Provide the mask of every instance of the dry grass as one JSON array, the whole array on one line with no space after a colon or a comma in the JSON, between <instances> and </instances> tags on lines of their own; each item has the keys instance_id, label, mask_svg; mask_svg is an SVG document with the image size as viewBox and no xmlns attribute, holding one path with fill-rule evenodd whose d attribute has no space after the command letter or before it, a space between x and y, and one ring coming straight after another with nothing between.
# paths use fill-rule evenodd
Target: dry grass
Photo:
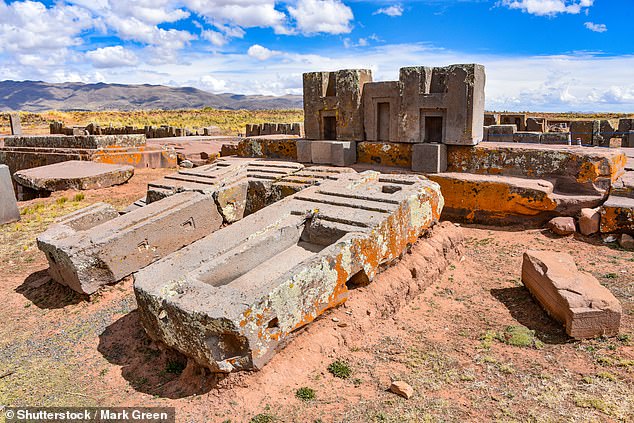
<instances>
[{"instance_id":1,"label":"dry grass","mask_svg":"<svg viewBox=\"0 0 634 423\"><path fill-rule=\"evenodd\" d=\"M21 112L22 127L26 133L48 133L48 126L50 122L61 121L67 126L85 126L92 122L104 126L112 125L116 127L127 126L142 127L146 125L169 125L194 129L210 126L218 126L228 134L243 133L246 124L271 122L276 123L290 123L303 121L303 111L298 109L288 110L258 110L254 111L242 110L233 111L229 110L219 110L210 108L203 109L179 110L107 111L91 112L71 112L51 111L39 113ZM10 133L8 114L0 114L0 133Z\"/></svg>"}]
</instances>

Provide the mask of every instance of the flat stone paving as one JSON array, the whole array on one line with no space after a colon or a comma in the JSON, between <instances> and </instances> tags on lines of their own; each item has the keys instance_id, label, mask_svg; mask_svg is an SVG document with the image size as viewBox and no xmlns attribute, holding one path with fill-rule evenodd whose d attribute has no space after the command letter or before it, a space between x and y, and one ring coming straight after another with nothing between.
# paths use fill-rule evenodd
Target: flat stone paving
<instances>
[{"instance_id":1,"label":"flat stone paving","mask_svg":"<svg viewBox=\"0 0 634 423\"><path fill-rule=\"evenodd\" d=\"M326 180L265 208L182 249L136 273L134 286L143 324L150 336L178 350L214 372L259 369L270 360L277 348L283 346L293 331L311 322L326 310L345 301L352 287L369 283L381 266L396 259L439 219L443 202L438 185L418 175L384 175L377 172L339 174L336 180Z\"/></svg>"}]
</instances>

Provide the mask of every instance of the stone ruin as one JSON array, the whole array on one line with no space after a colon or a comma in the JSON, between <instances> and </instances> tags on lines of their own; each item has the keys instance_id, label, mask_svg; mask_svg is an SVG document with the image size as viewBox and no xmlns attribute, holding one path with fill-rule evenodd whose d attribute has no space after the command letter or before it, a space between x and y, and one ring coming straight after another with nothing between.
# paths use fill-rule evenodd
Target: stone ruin
<instances>
[{"instance_id":1,"label":"stone ruin","mask_svg":"<svg viewBox=\"0 0 634 423\"><path fill-rule=\"evenodd\" d=\"M264 123L260 124L246 124L245 135L247 137L269 135L295 135L299 137L304 137L304 128L303 123Z\"/></svg>"},{"instance_id":2,"label":"stone ruin","mask_svg":"<svg viewBox=\"0 0 634 423\"><path fill-rule=\"evenodd\" d=\"M50 135L135 135L143 134L147 139L156 138L181 137L190 136L219 136L223 135L223 131L217 126L210 126L193 130L185 128L168 125L155 126L147 125L142 128L137 128L133 126L115 127L111 125L107 126L101 126L97 124L91 123L85 127L67 127L61 122L52 122L49 126Z\"/></svg>"},{"instance_id":3,"label":"stone ruin","mask_svg":"<svg viewBox=\"0 0 634 423\"><path fill-rule=\"evenodd\" d=\"M483 65L471 64L435 68L425 67L401 68L399 81L372 82L371 70L343 70L335 72L317 72L304 74L304 104L306 140L297 143L298 161L325 164L348 165L357 162L357 149L372 150L377 145L396 144L395 149L410 149L412 170L428 172L442 172L446 163L446 145L476 145L483 139L483 124L485 72ZM365 143L362 148L356 143ZM398 148L398 143L407 145Z\"/></svg>"},{"instance_id":4,"label":"stone ruin","mask_svg":"<svg viewBox=\"0 0 634 423\"><path fill-rule=\"evenodd\" d=\"M480 65L456 65L443 68L403 68L398 82L373 83L366 69L305 74L306 138L281 134L247 137L214 164L179 171L148 184L147 195L120 213L103 202L64 217L38 238L38 245L48 258L52 278L85 295L132 274L142 323L151 338L179 351L214 373L261 369L298 329L347 299L354 287L370 283L378 271L394 262L441 219L502 225L515 224L538 226L555 216L576 216L591 207L601 211L600 231L634 233L634 171L624 153L617 149L593 149L577 146L483 142L484 68ZM538 299L543 295L559 295L555 305L543 301L547 310L567 325L570 335L581 337L618 333L620 310L609 297L588 282L581 300L566 296L567 283L581 278L569 265L569 279L561 283L550 273L539 276L526 266L524 281ZM604 308L590 306L594 295L609 302ZM594 312L606 313L593 320L585 319Z\"/></svg>"}]
</instances>

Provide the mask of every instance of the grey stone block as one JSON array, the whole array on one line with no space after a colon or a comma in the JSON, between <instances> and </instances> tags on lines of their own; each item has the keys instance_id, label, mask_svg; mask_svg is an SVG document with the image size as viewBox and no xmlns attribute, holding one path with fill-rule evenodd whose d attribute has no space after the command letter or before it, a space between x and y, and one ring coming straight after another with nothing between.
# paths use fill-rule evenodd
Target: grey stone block
<instances>
[{"instance_id":1,"label":"grey stone block","mask_svg":"<svg viewBox=\"0 0 634 423\"><path fill-rule=\"evenodd\" d=\"M517 131L516 125L512 124L512 125L506 124L508 125L493 125L488 127L488 141L493 142L514 142L514 135Z\"/></svg>"},{"instance_id":2,"label":"grey stone block","mask_svg":"<svg viewBox=\"0 0 634 423\"><path fill-rule=\"evenodd\" d=\"M14 135L22 135L22 131L20 117L18 113L11 113L10 115L9 113L9 118L11 130L11 134Z\"/></svg>"},{"instance_id":3,"label":"grey stone block","mask_svg":"<svg viewBox=\"0 0 634 423\"><path fill-rule=\"evenodd\" d=\"M339 166L348 166L354 164L356 161L356 142L348 141L310 141L311 147L311 162L317 164L325 164Z\"/></svg>"},{"instance_id":4,"label":"grey stone block","mask_svg":"<svg viewBox=\"0 0 634 423\"><path fill-rule=\"evenodd\" d=\"M447 171L447 146L444 144L439 144L419 143L412 146L412 170L416 172L429 173L439 173Z\"/></svg>"},{"instance_id":5,"label":"grey stone block","mask_svg":"<svg viewBox=\"0 0 634 423\"><path fill-rule=\"evenodd\" d=\"M8 223L20 220L20 213L17 204L10 173L7 165L0 165L0 224Z\"/></svg>"},{"instance_id":6,"label":"grey stone block","mask_svg":"<svg viewBox=\"0 0 634 423\"><path fill-rule=\"evenodd\" d=\"M311 163L312 159L311 146L312 142L307 140L299 140L296 142L297 154L297 161L301 163Z\"/></svg>"},{"instance_id":7,"label":"grey stone block","mask_svg":"<svg viewBox=\"0 0 634 423\"><path fill-rule=\"evenodd\" d=\"M523 143L528 143L539 144L541 139L541 132L516 132L513 136L514 142Z\"/></svg>"},{"instance_id":8,"label":"grey stone block","mask_svg":"<svg viewBox=\"0 0 634 423\"><path fill-rule=\"evenodd\" d=\"M543 133L541 136L541 144L552 144L571 145L571 132L550 132L548 133Z\"/></svg>"}]
</instances>

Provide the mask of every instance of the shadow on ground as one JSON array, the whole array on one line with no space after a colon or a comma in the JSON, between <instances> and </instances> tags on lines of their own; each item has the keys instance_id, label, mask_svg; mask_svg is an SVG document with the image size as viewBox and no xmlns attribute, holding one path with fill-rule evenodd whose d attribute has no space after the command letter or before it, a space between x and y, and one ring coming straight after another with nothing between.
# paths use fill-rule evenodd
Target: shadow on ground
<instances>
[{"instance_id":1,"label":"shadow on ground","mask_svg":"<svg viewBox=\"0 0 634 423\"><path fill-rule=\"evenodd\" d=\"M27 277L23 283L15 289L15 292L21 294L38 307L42 309L57 309L76 304L87 300L89 298L80 294L67 287L56 282L49 276L48 269L44 269L33 273Z\"/></svg>"},{"instance_id":2,"label":"shadow on ground","mask_svg":"<svg viewBox=\"0 0 634 423\"><path fill-rule=\"evenodd\" d=\"M219 381L205 369L196 366L193 362L177 352L156 344L147 335L139 319L139 312L135 310L116 321L105 329L99 337L98 351L111 363L120 366L122 375L136 391L164 398L177 399L208 392L216 386Z\"/></svg>"},{"instance_id":3,"label":"shadow on ground","mask_svg":"<svg viewBox=\"0 0 634 423\"><path fill-rule=\"evenodd\" d=\"M511 288L491 289L491 294L498 300L507 307L514 319L524 326L536 332L536 336L543 342L549 344L563 344L572 341L565 332L563 326L553 319L536 303L528 290L524 287L513 287Z\"/></svg>"}]
</instances>

